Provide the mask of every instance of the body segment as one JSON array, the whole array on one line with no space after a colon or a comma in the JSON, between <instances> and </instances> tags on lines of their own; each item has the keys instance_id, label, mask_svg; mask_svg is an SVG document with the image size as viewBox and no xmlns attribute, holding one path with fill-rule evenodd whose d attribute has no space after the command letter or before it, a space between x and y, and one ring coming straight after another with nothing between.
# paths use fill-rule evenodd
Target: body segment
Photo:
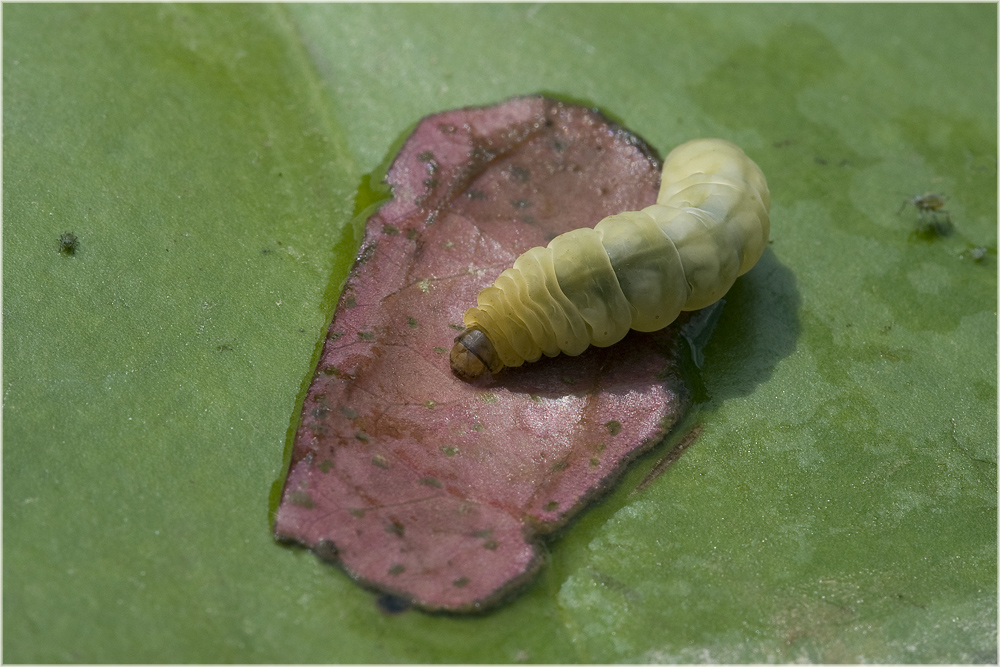
<instances>
[{"instance_id":1,"label":"body segment","mask_svg":"<svg viewBox=\"0 0 1000 667\"><path fill-rule=\"evenodd\" d=\"M714 303L728 291L737 277L752 268L762 254L769 235L769 192L761 169L735 145L719 139L699 139L674 148L664 162L657 203L642 210L621 213L604 218L593 228L582 228L557 236L545 247L534 247L523 254L489 286L479 293L476 305L464 314L465 331L457 338L451 354L452 368L457 375L468 378L558 354L578 355L591 345L608 346L620 341L630 329L653 332L671 324L683 310L696 310Z\"/></svg>"}]
</instances>

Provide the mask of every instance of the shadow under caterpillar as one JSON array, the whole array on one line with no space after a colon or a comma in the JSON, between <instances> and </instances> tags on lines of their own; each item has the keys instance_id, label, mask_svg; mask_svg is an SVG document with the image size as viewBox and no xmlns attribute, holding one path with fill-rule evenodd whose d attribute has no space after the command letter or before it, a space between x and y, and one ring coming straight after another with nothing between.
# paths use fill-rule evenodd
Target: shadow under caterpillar
<instances>
[{"instance_id":1,"label":"shadow under caterpillar","mask_svg":"<svg viewBox=\"0 0 1000 667\"><path fill-rule=\"evenodd\" d=\"M720 139L697 139L678 146L665 158L657 203L642 210L625 212L604 218L593 228L580 228L555 237L546 247L530 248L478 295L477 305L464 312L465 329L456 339L449 358L453 372L466 380L538 360L542 356L579 355L591 345L605 347L620 341L631 328L644 332L658 331L673 322L681 312L703 308L722 298L738 277L753 268L768 243L770 196L762 171L738 146Z\"/></svg>"}]
</instances>

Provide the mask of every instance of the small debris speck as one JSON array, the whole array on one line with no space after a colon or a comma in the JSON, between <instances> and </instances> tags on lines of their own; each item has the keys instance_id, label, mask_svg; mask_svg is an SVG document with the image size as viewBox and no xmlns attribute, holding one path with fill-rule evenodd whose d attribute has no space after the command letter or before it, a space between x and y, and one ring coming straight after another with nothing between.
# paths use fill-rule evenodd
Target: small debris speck
<instances>
[{"instance_id":1,"label":"small debris speck","mask_svg":"<svg viewBox=\"0 0 1000 667\"><path fill-rule=\"evenodd\" d=\"M67 256L75 255L78 245L78 237L69 231L60 235L59 240L59 252Z\"/></svg>"}]
</instances>

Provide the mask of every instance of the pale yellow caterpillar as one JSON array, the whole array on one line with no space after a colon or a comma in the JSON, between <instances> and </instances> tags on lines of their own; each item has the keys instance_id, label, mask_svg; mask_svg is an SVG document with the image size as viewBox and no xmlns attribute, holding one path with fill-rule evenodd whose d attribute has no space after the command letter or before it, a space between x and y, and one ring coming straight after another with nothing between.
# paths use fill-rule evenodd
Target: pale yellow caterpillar
<instances>
[{"instance_id":1,"label":"pale yellow caterpillar","mask_svg":"<svg viewBox=\"0 0 1000 667\"><path fill-rule=\"evenodd\" d=\"M465 379L538 360L541 356L578 355L591 345L606 347L620 341L630 329L647 332L663 329L683 311L697 310L718 301L730 288L737 277L752 268L763 252L769 238L769 190L761 170L739 147L720 139L698 139L675 148L664 161L657 203L640 211L625 212L604 218L593 228L580 228L555 237L546 247L534 247L523 254L488 287L479 292L477 305L464 313L465 331L456 338L450 358L453 371Z\"/></svg>"}]
</instances>

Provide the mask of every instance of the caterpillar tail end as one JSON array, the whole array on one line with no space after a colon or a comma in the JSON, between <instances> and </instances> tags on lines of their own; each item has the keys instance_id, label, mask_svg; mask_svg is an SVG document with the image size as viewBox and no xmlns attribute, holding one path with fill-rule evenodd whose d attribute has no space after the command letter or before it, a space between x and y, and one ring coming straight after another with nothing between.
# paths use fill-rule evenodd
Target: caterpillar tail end
<instances>
[{"instance_id":1,"label":"caterpillar tail end","mask_svg":"<svg viewBox=\"0 0 1000 667\"><path fill-rule=\"evenodd\" d=\"M504 366L493 344L483 331L475 328L467 328L456 339L450 354L450 361L452 370L456 375L464 380L472 380L484 374L487 370L494 374L498 373Z\"/></svg>"}]
</instances>

